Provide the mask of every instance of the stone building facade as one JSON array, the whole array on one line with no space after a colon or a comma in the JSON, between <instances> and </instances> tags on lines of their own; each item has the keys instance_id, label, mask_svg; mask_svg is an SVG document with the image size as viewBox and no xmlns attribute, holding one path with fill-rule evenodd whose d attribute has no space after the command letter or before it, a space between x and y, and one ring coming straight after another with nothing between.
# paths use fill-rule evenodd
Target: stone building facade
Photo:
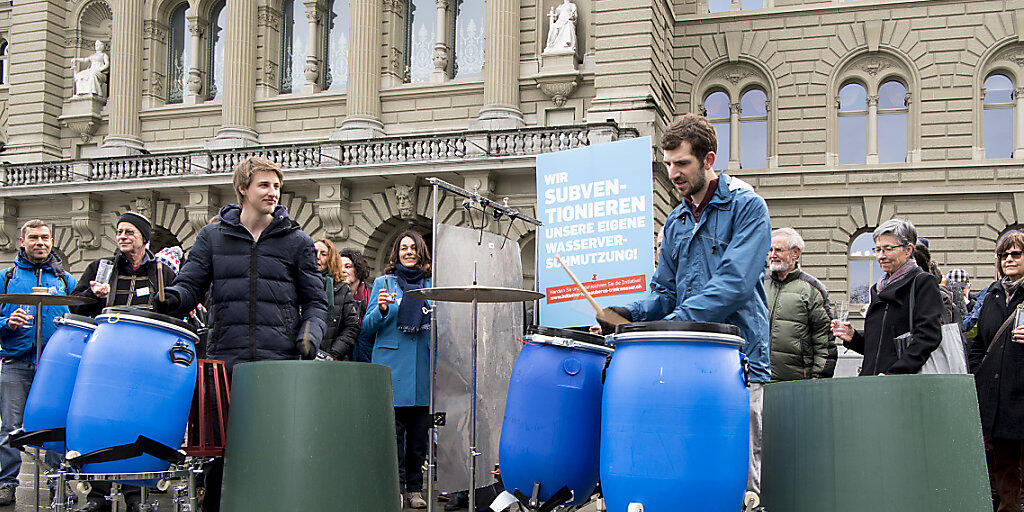
<instances>
[{"instance_id":1,"label":"stone building facade","mask_svg":"<svg viewBox=\"0 0 1024 512\"><path fill-rule=\"evenodd\" d=\"M0 6L3 187L0 191L0 260L10 261L17 246L18 224L30 217L48 218L55 225L56 244L75 271L114 248L111 222L121 210L138 210L151 217L165 239L187 246L220 205L232 201L229 170L244 155L266 155L287 170L283 202L309 233L363 249L379 270L385 247L403 226L428 227L432 213L425 177L434 176L533 212L535 154L636 136L657 137L675 114L705 110L720 131L720 167L752 184L769 203L774 225L798 228L808 242L802 262L838 298L860 295L876 274L860 237L891 216L909 217L930 240L933 257L942 268L965 267L978 282L993 279L995 240L1024 217L1024 0L576 0L578 51L568 57L543 54L550 13L562 0L350 0L291 2L282 0L70 0L28 0ZM109 98L92 110L68 107L74 88L69 59L87 56L96 38L110 44ZM678 201L666 181L657 148L651 148L658 222ZM527 269L533 266L533 233L514 225ZM294 31L306 31L306 55L282 51ZM471 39L461 14L476 8L483 38ZM478 74L455 70L468 51L483 58ZM414 18L434 10L423 46ZM453 201L441 210L448 222L465 222ZM411 198L415 210L398 210L398 194ZM330 51L345 47L344 74ZM345 37L326 29L345 17ZM306 13L301 23L283 23L289 12ZM287 93L280 76L287 70L296 85ZM187 71L168 66L187 53Z\"/></svg>"}]
</instances>

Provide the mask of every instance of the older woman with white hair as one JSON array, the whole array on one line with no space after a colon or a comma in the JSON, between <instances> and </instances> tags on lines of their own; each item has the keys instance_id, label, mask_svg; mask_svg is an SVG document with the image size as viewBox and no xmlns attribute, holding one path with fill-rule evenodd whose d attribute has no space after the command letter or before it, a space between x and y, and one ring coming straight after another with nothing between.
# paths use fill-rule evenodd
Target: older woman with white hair
<instances>
[{"instance_id":1,"label":"older woman with white hair","mask_svg":"<svg viewBox=\"0 0 1024 512\"><path fill-rule=\"evenodd\" d=\"M859 375L906 374L918 373L925 362L941 341L940 317L944 311L936 277L918 266L913 256L917 235L915 227L908 221L892 218L878 227L873 233L875 246L872 250L885 275L870 290L870 301L865 318L864 331L856 331L849 322L832 321L832 331L847 347L864 356Z\"/></svg>"}]
</instances>

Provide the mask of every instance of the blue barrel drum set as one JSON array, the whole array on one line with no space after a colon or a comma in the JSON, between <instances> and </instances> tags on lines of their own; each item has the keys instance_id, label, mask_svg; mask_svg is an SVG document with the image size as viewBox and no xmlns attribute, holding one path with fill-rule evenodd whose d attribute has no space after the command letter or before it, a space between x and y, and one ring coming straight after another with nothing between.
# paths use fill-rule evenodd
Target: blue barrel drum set
<instances>
[{"instance_id":1,"label":"blue barrel drum set","mask_svg":"<svg viewBox=\"0 0 1024 512\"><path fill-rule=\"evenodd\" d=\"M504 487L529 511L574 510L588 501L599 484L608 512L678 512L684 510L707 512L736 512L742 506L747 479L749 432L749 397L738 328L720 324L684 322L651 322L620 325L607 339L578 331L540 327L530 330L512 372L502 427L499 460Z\"/></svg>"}]
</instances>

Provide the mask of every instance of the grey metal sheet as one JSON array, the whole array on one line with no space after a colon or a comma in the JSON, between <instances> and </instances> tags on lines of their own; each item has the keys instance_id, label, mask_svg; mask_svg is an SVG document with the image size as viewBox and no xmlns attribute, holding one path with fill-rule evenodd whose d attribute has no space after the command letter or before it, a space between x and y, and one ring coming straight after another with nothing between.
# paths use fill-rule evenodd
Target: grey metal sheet
<instances>
[{"instance_id":1,"label":"grey metal sheet","mask_svg":"<svg viewBox=\"0 0 1024 512\"><path fill-rule=\"evenodd\" d=\"M470 444L471 357L472 341L471 305L463 303L436 302L437 343L437 372L434 385L436 411L446 413L446 426L436 428L438 489L442 491L467 490L471 465L468 451ZM523 306L521 302L482 304L478 305L478 373L477 450L481 454L477 461L477 487L494 482L490 474L497 461L498 446L508 384L513 364L521 345L517 338L522 336ZM475 261L478 285L514 288L522 288L522 266L519 243L504 240L502 236L483 232L482 241L480 231L439 223L434 243L435 253L434 282L435 286L465 286L473 284Z\"/></svg>"}]
</instances>

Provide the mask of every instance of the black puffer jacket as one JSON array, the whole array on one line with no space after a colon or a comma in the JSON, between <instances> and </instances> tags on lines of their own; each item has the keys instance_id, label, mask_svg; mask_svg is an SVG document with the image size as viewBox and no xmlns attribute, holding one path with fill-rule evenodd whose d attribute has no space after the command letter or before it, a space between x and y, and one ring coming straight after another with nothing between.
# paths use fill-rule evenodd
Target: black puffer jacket
<instances>
[{"instance_id":1,"label":"black puffer jacket","mask_svg":"<svg viewBox=\"0 0 1024 512\"><path fill-rule=\"evenodd\" d=\"M1007 301L1006 291L1002 283L998 281L989 287L984 297L977 326L978 332L971 345L969 356L971 371L975 377L984 436L1020 440L1024 439L1024 344L1011 342L1013 325L1008 326L998 340L994 339L1005 320L1015 313L1016 309L1024 300L1024 290L1019 290Z\"/></svg>"},{"instance_id":2,"label":"black puffer jacket","mask_svg":"<svg viewBox=\"0 0 1024 512\"><path fill-rule=\"evenodd\" d=\"M905 275L887 286L880 292L876 292L877 285L871 286L871 300L865 318L864 331L856 331L852 340L844 345L856 352L864 355L860 375L895 374L917 374L926 360L941 342L940 318L943 310L937 279L932 275L916 267ZM909 297L914 280L916 282L913 327L914 342L909 345L901 358L896 358L895 338L909 331Z\"/></svg>"},{"instance_id":3,"label":"black puffer jacket","mask_svg":"<svg viewBox=\"0 0 1024 512\"><path fill-rule=\"evenodd\" d=\"M220 222L205 226L199 233L178 275L166 292L178 300L178 307L167 313L182 317L204 298L208 287L213 287L208 308L213 319L207 350L209 357L225 361L229 367L241 362L300 358L297 344L308 328L309 340L318 347L325 329L326 300L323 281L317 268L313 241L288 215L284 206L277 206L271 222L256 241L245 227L240 224L240 206L232 204L220 209Z\"/></svg>"},{"instance_id":4,"label":"black puffer jacket","mask_svg":"<svg viewBox=\"0 0 1024 512\"><path fill-rule=\"evenodd\" d=\"M330 285L332 289L333 302L328 295L328 310L326 320L326 330L321 346L322 350L338 360L353 360L352 351L360 331L360 319L358 315L356 302L348 285L343 281L336 281L332 277L324 275L325 285Z\"/></svg>"},{"instance_id":5,"label":"black puffer jacket","mask_svg":"<svg viewBox=\"0 0 1024 512\"><path fill-rule=\"evenodd\" d=\"M70 308L72 313L87 316L95 316L100 314L104 308L111 306L127 306L143 309L152 309L152 302L156 299L159 280L157 276L158 266L151 252L146 249L146 255L138 268L133 268L128 258L118 250L113 257L101 258L90 263L84 271L71 295L82 296L97 299L91 289L90 282L94 280L101 260L112 261L114 265L110 277L111 290L108 296L94 303ZM176 275L168 266L162 266L165 286L170 284Z\"/></svg>"}]
</instances>

